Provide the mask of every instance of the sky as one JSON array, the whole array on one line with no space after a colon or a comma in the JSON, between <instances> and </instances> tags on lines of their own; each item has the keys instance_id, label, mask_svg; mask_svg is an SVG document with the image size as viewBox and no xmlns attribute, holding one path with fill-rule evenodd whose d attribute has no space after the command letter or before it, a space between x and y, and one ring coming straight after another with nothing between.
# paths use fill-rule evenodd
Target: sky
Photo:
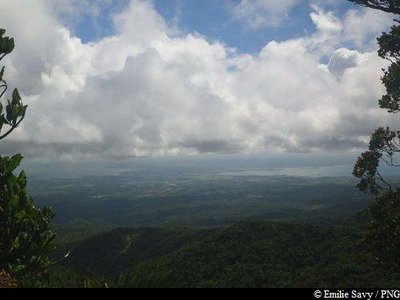
<instances>
[{"instance_id":1,"label":"sky","mask_svg":"<svg viewBox=\"0 0 400 300\"><path fill-rule=\"evenodd\" d=\"M393 15L356 6L344 0L63 0L1 0L0 23L16 41L16 50L2 61L6 66L6 78L11 89L17 86L28 109L25 121L2 145L3 152L21 152L30 159L77 160L102 159L122 159L145 156L155 157L205 154L304 153L328 153L360 151L365 149L368 137L376 127L396 124L396 119L378 108L378 100L384 92L380 80L382 69L389 64L377 56L376 38L393 24Z\"/></svg>"}]
</instances>

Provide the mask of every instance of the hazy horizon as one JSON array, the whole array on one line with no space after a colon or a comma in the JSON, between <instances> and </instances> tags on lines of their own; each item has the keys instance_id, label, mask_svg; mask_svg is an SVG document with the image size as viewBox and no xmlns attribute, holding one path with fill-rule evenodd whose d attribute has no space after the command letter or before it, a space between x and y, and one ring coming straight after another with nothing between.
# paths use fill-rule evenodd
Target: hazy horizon
<instances>
[{"instance_id":1,"label":"hazy horizon","mask_svg":"<svg viewBox=\"0 0 400 300\"><path fill-rule=\"evenodd\" d=\"M219 172L231 176L280 176L329 177L351 177L354 163L357 158L358 153L338 153L334 154L316 153L266 153L260 154L203 155L164 157L145 157L120 160L96 160L83 162L79 161L34 161L27 159L23 161L22 166L31 176L48 177L61 177L102 176L117 175L126 172L139 170L157 172L164 172L174 169L182 172L195 169L199 172ZM395 170L383 167L386 176L397 176Z\"/></svg>"}]
</instances>

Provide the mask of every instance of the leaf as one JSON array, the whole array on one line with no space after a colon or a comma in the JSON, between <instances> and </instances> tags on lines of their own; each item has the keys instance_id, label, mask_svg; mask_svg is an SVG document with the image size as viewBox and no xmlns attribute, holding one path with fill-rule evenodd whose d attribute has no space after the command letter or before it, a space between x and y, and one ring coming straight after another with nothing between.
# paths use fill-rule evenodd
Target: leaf
<instances>
[{"instance_id":1,"label":"leaf","mask_svg":"<svg viewBox=\"0 0 400 300\"><path fill-rule=\"evenodd\" d=\"M23 265L19 265L13 268L13 272L16 273L22 272L24 271L26 267Z\"/></svg>"},{"instance_id":2,"label":"leaf","mask_svg":"<svg viewBox=\"0 0 400 300\"><path fill-rule=\"evenodd\" d=\"M7 124L7 120L5 118L3 113L1 116L0 114L0 132L4 124Z\"/></svg>"},{"instance_id":3,"label":"leaf","mask_svg":"<svg viewBox=\"0 0 400 300\"><path fill-rule=\"evenodd\" d=\"M7 49L8 53L10 53L14 50L15 46L15 42L13 38L12 37L9 41L8 39Z\"/></svg>"},{"instance_id":4,"label":"leaf","mask_svg":"<svg viewBox=\"0 0 400 300\"><path fill-rule=\"evenodd\" d=\"M0 29L0 38L5 34L6 30L1 28Z\"/></svg>"},{"instance_id":5,"label":"leaf","mask_svg":"<svg viewBox=\"0 0 400 300\"><path fill-rule=\"evenodd\" d=\"M18 181L22 188L23 186L23 188L26 187L27 183L27 178L26 174L24 170L23 169L19 175L18 180Z\"/></svg>"},{"instance_id":6,"label":"leaf","mask_svg":"<svg viewBox=\"0 0 400 300\"><path fill-rule=\"evenodd\" d=\"M15 42L13 38L5 37L0 37L0 53L8 54L12 52L14 50L15 46Z\"/></svg>"},{"instance_id":7,"label":"leaf","mask_svg":"<svg viewBox=\"0 0 400 300\"><path fill-rule=\"evenodd\" d=\"M6 167L6 173L12 173L19 165L23 158L23 156L21 154L17 154L15 155L9 159L8 163Z\"/></svg>"},{"instance_id":8,"label":"leaf","mask_svg":"<svg viewBox=\"0 0 400 300\"><path fill-rule=\"evenodd\" d=\"M7 47L6 43L6 40L4 38L0 38L0 53L6 53L6 45Z\"/></svg>"},{"instance_id":9,"label":"leaf","mask_svg":"<svg viewBox=\"0 0 400 300\"><path fill-rule=\"evenodd\" d=\"M11 125L14 118L13 113L12 106L9 100L7 100L6 112L6 116L7 124Z\"/></svg>"},{"instance_id":10,"label":"leaf","mask_svg":"<svg viewBox=\"0 0 400 300\"><path fill-rule=\"evenodd\" d=\"M21 116L22 112L22 110L18 105L14 105L12 106L12 110L13 120L15 124L16 122L16 118L20 116Z\"/></svg>"},{"instance_id":11,"label":"leaf","mask_svg":"<svg viewBox=\"0 0 400 300\"><path fill-rule=\"evenodd\" d=\"M12 104L16 104L20 103L21 99L21 97L18 91L18 89L14 89L13 93L12 94Z\"/></svg>"},{"instance_id":12,"label":"leaf","mask_svg":"<svg viewBox=\"0 0 400 300\"><path fill-rule=\"evenodd\" d=\"M13 50L15 46L14 39L10 39L9 37L5 37L7 38L3 38L3 52L7 54L11 53Z\"/></svg>"},{"instance_id":13,"label":"leaf","mask_svg":"<svg viewBox=\"0 0 400 300\"><path fill-rule=\"evenodd\" d=\"M13 249L17 249L18 248L20 244L20 240L18 236L17 236L14 241L13 240L12 247Z\"/></svg>"}]
</instances>

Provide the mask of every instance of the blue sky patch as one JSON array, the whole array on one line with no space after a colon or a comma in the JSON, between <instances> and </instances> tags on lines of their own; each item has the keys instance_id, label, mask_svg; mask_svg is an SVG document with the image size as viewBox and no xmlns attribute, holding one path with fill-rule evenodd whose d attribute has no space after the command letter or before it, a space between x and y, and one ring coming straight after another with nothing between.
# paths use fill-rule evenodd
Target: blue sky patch
<instances>
[{"instance_id":1,"label":"blue sky patch","mask_svg":"<svg viewBox=\"0 0 400 300\"><path fill-rule=\"evenodd\" d=\"M267 26L256 29L251 27L243 20L237 18L234 14L234 7L239 4L240 0L153 0L154 6L158 12L172 28L177 28L182 34L196 32L211 40L217 40L230 47L234 47L241 53L248 53L253 54L258 53L270 40L282 41L311 34L315 31L315 26L310 19L311 7L308 1L300 1L293 8L279 26ZM75 22L72 29L77 36L85 42L92 42L115 33L112 22L112 15L116 14L121 11L129 4L128 0L105 2L98 6L99 15L93 15L84 12ZM349 9L355 7L346 1L340 4L323 4L328 9L334 11L336 15L341 16Z\"/></svg>"}]
</instances>

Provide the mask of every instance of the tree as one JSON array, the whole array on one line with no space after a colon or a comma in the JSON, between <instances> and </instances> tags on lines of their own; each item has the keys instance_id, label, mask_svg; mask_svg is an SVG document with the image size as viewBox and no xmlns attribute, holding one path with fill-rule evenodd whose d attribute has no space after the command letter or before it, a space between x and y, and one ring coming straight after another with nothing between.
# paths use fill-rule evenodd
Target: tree
<instances>
[{"instance_id":1,"label":"tree","mask_svg":"<svg viewBox=\"0 0 400 300\"><path fill-rule=\"evenodd\" d=\"M399 167L398 161L400 153L400 131L391 129L387 127L380 127L371 136L368 151L361 154L355 165L353 173L360 181L357 186L360 190L378 196L368 209L372 221L366 230L366 243L375 255L377 260L387 268L396 268L400 267L400 189L392 187L390 183L385 180L379 171L380 164L384 163L392 167ZM378 39L379 48L378 53L381 58L388 60L391 64L385 71L381 80L386 89L386 93L379 101L379 106L391 114L396 114L400 112L400 25L398 20L394 20L396 24L392 26L389 33L384 32ZM350 0L349 1L368 7L395 14L400 15L400 0Z\"/></svg>"},{"instance_id":2,"label":"tree","mask_svg":"<svg viewBox=\"0 0 400 300\"><path fill-rule=\"evenodd\" d=\"M375 9L377 9L390 13L396 14L400 14L400 2L397 0L348 0L351 2L367 7Z\"/></svg>"},{"instance_id":3,"label":"tree","mask_svg":"<svg viewBox=\"0 0 400 300\"><path fill-rule=\"evenodd\" d=\"M379 167L382 162L390 166L395 167L399 166L398 162L398 158L400 151L400 131L396 130L392 130L388 127L380 127L372 134L369 145L369 149L359 157L355 165L353 173L360 181L357 187L362 191L371 193L375 195L386 192L392 192L394 188L383 177L379 171ZM379 101L379 106L383 109L392 114L397 114L400 110L400 25L394 24L389 33L384 32L378 39L379 48L378 53L380 57L391 62L387 70L384 70L384 74L381 80L385 87L387 92ZM350 0L349 1L390 12L400 14L400 1L384 1Z\"/></svg>"},{"instance_id":4,"label":"tree","mask_svg":"<svg viewBox=\"0 0 400 300\"><path fill-rule=\"evenodd\" d=\"M51 230L53 215L52 211L48 208L39 209L34 206L34 202L27 191L27 177L24 171L20 171L17 176L15 172L23 158L21 154L10 156L0 156L0 272L2 279L7 278L8 282L15 280L20 286L27 282L36 280L45 274L50 265L49 254L54 248L54 239L55 235ZM26 115L27 107L23 103L18 90L14 89L5 106L1 102L1 98L7 94L8 86L4 78L5 67L1 67L0 76L0 140L4 139L20 125ZM4 36L5 30L0 28L0 60L12 52L15 46L14 39Z\"/></svg>"},{"instance_id":5,"label":"tree","mask_svg":"<svg viewBox=\"0 0 400 300\"><path fill-rule=\"evenodd\" d=\"M388 193L377 198L369 207L369 213L372 218L371 222L366 231L366 237L365 241L367 246L374 254L378 262L382 264L387 269L397 271L400 265L400 194L396 192L392 193Z\"/></svg>"}]
</instances>

